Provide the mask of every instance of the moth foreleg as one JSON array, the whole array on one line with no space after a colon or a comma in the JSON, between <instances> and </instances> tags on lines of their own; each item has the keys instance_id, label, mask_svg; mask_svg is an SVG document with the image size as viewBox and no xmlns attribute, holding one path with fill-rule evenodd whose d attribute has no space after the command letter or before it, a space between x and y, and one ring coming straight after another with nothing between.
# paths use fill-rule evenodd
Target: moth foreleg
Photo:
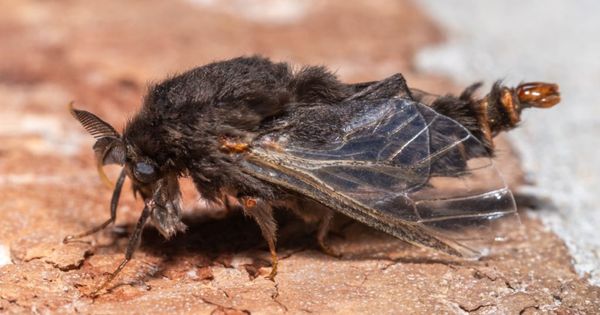
<instances>
[{"instance_id":1,"label":"moth foreleg","mask_svg":"<svg viewBox=\"0 0 600 315\"><path fill-rule=\"evenodd\" d=\"M126 173L124 169L123 169L120 174L114 189L110 205L110 218L101 224L93 228L78 234L66 236L63 240L63 243L67 243L73 240L79 239L90 235L100 231L112 223L114 223L116 219L117 208L122 188L126 177Z\"/></svg>"},{"instance_id":2,"label":"moth foreleg","mask_svg":"<svg viewBox=\"0 0 600 315\"><path fill-rule=\"evenodd\" d=\"M147 207L145 207L136 225L135 229L130 237L127 248L126 252L125 257L121 262L117 268L111 273L108 279L91 294L91 296L97 296L99 292L112 282L120 272L131 259L140 242L143 228L150 215L151 210Z\"/></svg>"}]
</instances>

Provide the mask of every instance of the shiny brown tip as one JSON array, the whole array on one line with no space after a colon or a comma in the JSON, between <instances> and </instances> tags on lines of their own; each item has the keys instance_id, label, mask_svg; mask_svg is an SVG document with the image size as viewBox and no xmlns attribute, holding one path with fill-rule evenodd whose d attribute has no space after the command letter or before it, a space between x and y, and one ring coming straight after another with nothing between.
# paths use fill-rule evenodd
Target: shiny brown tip
<instances>
[{"instance_id":1,"label":"shiny brown tip","mask_svg":"<svg viewBox=\"0 0 600 315\"><path fill-rule=\"evenodd\" d=\"M558 85L552 83L534 82L530 82L519 85L516 89L517 96L522 106L527 107L548 108L553 106L560 102L561 99Z\"/></svg>"}]
</instances>

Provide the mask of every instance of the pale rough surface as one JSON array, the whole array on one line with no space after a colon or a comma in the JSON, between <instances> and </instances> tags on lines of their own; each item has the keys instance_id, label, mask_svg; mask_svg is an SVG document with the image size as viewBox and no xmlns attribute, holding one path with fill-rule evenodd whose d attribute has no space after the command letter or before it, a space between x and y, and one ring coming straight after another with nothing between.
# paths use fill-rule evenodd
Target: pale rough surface
<instances>
[{"instance_id":1,"label":"pale rough surface","mask_svg":"<svg viewBox=\"0 0 600 315\"><path fill-rule=\"evenodd\" d=\"M506 78L507 82L517 83L522 80L542 80L560 83L563 99L561 105L551 110L540 112L526 112L523 127L511 134L524 161L524 167L537 187L533 191L542 196L551 196L557 210L547 209L535 214L566 242L574 259L577 271L582 275L589 274L590 282L600 286L600 164L596 161L600 155L600 21L598 17L600 2L591 0L573 2L556 0L516 1L421 0L422 7L448 31L448 40L423 50L416 58L419 69L446 74L464 84L482 79L488 84L499 78Z\"/></svg>"},{"instance_id":2,"label":"pale rough surface","mask_svg":"<svg viewBox=\"0 0 600 315\"><path fill-rule=\"evenodd\" d=\"M506 225L511 240L496 247L497 253L479 261L461 261L405 245L396 239L338 217L331 238L332 245L345 255L339 260L317 251L311 229L280 212L280 272L274 283L263 278L270 271L268 251L254 223L238 214L204 211L186 211L184 219L190 231L167 242L150 226L144 232L141 248L105 294L93 300L87 296L121 260L141 206L126 188L115 227L79 242L63 245L60 240L67 234L79 232L107 218L110 192L101 185L94 171L92 140L66 112L66 104L72 99L119 127L138 106L148 81L216 59L257 52L298 63L328 64L348 81L378 79L401 70L412 85L437 92L457 89L446 80L411 72L411 57L418 48L442 38L438 30L411 3L394 1L351 1L327 2L315 1L287 23L256 21L256 12L238 14L239 2L193 1L96 1L0 1L0 120L0 245L9 251L12 263L0 266L0 313L200 314L361 313L373 314L486 313L591 313L600 308L600 291L575 274L564 244L534 219L524 219L524 229ZM520 180L519 164L504 143L500 165L513 186ZM188 207L194 204L194 195L188 181L183 187Z\"/></svg>"}]
</instances>

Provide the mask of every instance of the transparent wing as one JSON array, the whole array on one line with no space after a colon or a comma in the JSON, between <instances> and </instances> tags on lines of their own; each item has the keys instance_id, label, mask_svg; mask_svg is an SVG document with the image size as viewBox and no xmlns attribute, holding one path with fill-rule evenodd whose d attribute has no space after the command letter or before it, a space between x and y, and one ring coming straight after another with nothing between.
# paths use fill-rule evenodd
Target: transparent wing
<instances>
[{"instance_id":1,"label":"transparent wing","mask_svg":"<svg viewBox=\"0 0 600 315\"><path fill-rule=\"evenodd\" d=\"M430 105L441 96L439 95L438 95L430 93L417 89L412 88L411 91L412 96L414 100L422 104L424 104L429 106Z\"/></svg>"},{"instance_id":2,"label":"transparent wing","mask_svg":"<svg viewBox=\"0 0 600 315\"><path fill-rule=\"evenodd\" d=\"M313 198L337 210L387 232L411 226L420 226L439 238L460 244L462 251L482 252L491 241L499 236L493 227L499 218L513 216L516 212L513 198L488 156L482 144L459 123L435 112L425 105L401 98L359 103L343 104L357 109L356 114L345 121L338 135L327 144L317 148L313 145L297 141L284 133L267 135L257 141L252 157L245 164L247 169L255 175Z\"/></svg>"}]
</instances>

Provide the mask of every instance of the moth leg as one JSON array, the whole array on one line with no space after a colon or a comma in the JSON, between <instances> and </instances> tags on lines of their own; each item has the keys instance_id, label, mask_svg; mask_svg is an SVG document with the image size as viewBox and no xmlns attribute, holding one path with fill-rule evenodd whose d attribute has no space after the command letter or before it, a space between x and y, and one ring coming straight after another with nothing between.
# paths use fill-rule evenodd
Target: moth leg
<instances>
[{"instance_id":1,"label":"moth leg","mask_svg":"<svg viewBox=\"0 0 600 315\"><path fill-rule=\"evenodd\" d=\"M234 197L230 195L226 195L225 197L224 195L223 201L224 205L227 210L227 211L232 212L240 210L244 209L243 208L243 207L238 200Z\"/></svg>"},{"instance_id":2,"label":"moth leg","mask_svg":"<svg viewBox=\"0 0 600 315\"><path fill-rule=\"evenodd\" d=\"M125 257L118 266L102 284L90 295L93 296L97 296L99 292L105 288L110 282L112 282L125 266L131 259L135 251L138 247L140 243L142 231L144 226L150 215L150 209L146 206L143 210L141 215L136 225L135 229L130 237L125 255Z\"/></svg>"},{"instance_id":3,"label":"moth leg","mask_svg":"<svg viewBox=\"0 0 600 315\"><path fill-rule=\"evenodd\" d=\"M297 216L303 220L307 224L314 225L318 225L316 236L317 242L322 252L333 257L340 257L340 254L329 246L326 241L333 217L334 217L334 211L329 208L310 200L304 199L291 199L293 200L288 200L282 205L293 212Z\"/></svg>"},{"instance_id":4,"label":"moth leg","mask_svg":"<svg viewBox=\"0 0 600 315\"><path fill-rule=\"evenodd\" d=\"M330 209L324 209L324 213L319 224L317 232L317 241L320 248L322 252L328 255L335 257L341 257L341 254L332 248L327 244L326 240L331 224L332 220L334 216L334 212Z\"/></svg>"},{"instance_id":5,"label":"moth leg","mask_svg":"<svg viewBox=\"0 0 600 315\"><path fill-rule=\"evenodd\" d=\"M272 262L272 268L271 272L267 277L267 279L273 280L277 274L278 260L276 249L276 235L277 225L274 219L272 207L266 202L260 199L248 197L243 197L242 202L243 210L245 214L253 218L259 226L262 234L268 244Z\"/></svg>"},{"instance_id":6,"label":"moth leg","mask_svg":"<svg viewBox=\"0 0 600 315\"><path fill-rule=\"evenodd\" d=\"M126 177L126 173L124 169L122 169L118 179L111 199L110 206L110 218L101 224L91 229L78 234L70 235L66 236L63 240L63 243L67 243L73 240L79 239L90 235L100 231L112 223L114 223L116 219L117 208L122 188Z\"/></svg>"}]
</instances>

